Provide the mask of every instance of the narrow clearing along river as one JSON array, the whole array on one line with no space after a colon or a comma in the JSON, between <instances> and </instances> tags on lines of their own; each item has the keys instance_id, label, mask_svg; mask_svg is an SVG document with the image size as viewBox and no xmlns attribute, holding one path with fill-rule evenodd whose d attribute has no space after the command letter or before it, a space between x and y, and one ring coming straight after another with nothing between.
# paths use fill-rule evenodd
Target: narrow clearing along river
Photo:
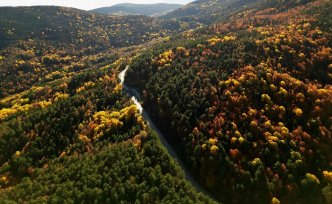
<instances>
[{"instance_id":1,"label":"narrow clearing along river","mask_svg":"<svg viewBox=\"0 0 332 204\"><path fill-rule=\"evenodd\" d=\"M152 120L148 114L143 108L139 101L141 100L139 93L134 89L128 86L124 83L125 76L129 66L127 66L118 76L121 82L123 89L129 96L133 102L137 107L140 113L143 117L151 129L156 133L160 140L162 144L166 149L173 159L176 160L182 169L185 173L185 176L188 181L194 186L197 191L209 196L212 198L214 197L204 189L193 177L188 169L185 165L184 163L171 146L166 139L165 135L159 130Z\"/></svg>"}]
</instances>

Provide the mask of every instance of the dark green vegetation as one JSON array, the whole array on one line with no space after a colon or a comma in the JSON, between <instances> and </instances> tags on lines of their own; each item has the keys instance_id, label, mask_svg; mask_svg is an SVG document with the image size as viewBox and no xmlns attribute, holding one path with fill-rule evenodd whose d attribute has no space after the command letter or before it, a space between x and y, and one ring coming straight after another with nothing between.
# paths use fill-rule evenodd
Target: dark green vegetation
<instances>
[{"instance_id":1,"label":"dark green vegetation","mask_svg":"<svg viewBox=\"0 0 332 204\"><path fill-rule=\"evenodd\" d=\"M168 4L164 3L154 4L135 4L126 3L122 4L117 4L110 7L105 7L99 8L92 10L91 11L104 14L121 15L136 15L155 16L159 16L165 14L181 7L183 5L177 4Z\"/></svg>"},{"instance_id":2,"label":"dark green vegetation","mask_svg":"<svg viewBox=\"0 0 332 204\"><path fill-rule=\"evenodd\" d=\"M331 11L331 1L314 1L308 4L304 1L267 1L252 9L240 9L229 16L226 21L179 35L145 52L133 60L126 79L129 85L135 87L142 93L145 107L164 130L173 136L168 139L176 144L198 180L217 197L226 203L309 203L331 203L332 149L332 51L331 22L329 18ZM197 1L190 5L213 4L214 1ZM232 4L238 1L224 1Z\"/></svg>"},{"instance_id":3,"label":"dark green vegetation","mask_svg":"<svg viewBox=\"0 0 332 204\"><path fill-rule=\"evenodd\" d=\"M183 176L180 171L161 147L161 144L157 143L155 138L149 138L144 144L142 150L138 150L130 143L120 143L115 145L105 146L93 154L76 155L67 157L63 159L56 159L49 164L47 168L40 169L36 170L34 179L24 178L22 182L13 189L4 193L0 201L5 202L9 200L35 202L41 202L62 203L67 202L71 203L75 202L82 203L152 203L168 202L175 203L208 203L209 199L197 195L192 189L187 182L183 181Z\"/></svg>"}]
</instances>

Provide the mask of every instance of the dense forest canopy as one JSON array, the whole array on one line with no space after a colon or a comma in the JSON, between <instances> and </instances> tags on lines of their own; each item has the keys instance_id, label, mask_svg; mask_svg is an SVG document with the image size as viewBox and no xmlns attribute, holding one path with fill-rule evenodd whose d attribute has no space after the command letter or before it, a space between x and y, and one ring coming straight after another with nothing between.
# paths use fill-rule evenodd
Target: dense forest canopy
<instances>
[{"instance_id":1,"label":"dense forest canopy","mask_svg":"<svg viewBox=\"0 0 332 204\"><path fill-rule=\"evenodd\" d=\"M170 139L179 149L199 181L224 202L245 203L267 203L275 201L283 203L331 203L331 183L332 141L331 134L332 116L331 25L331 1L277 1L266 1L262 7L239 10L231 15L224 21L179 35L145 52L134 59L128 72L127 83L140 91L144 99L144 106L158 122L160 127L170 135ZM201 5L203 12L206 5L214 1L198 1L188 6ZM233 3L237 1L217 1L221 3Z\"/></svg>"},{"instance_id":2,"label":"dense forest canopy","mask_svg":"<svg viewBox=\"0 0 332 204\"><path fill-rule=\"evenodd\" d=\"M178 9L168 13L160 18L170 19L175 18L188 23L193 27L202 26L209 24L227 20L227 19L240 11L247 11L251 9L258 10L262 10L268 8L274 8L278 10L283 10L308 3L313 0L198 0L193 2Z\"/></svg>"},{"instance_id":3,"label":"dense forest canopy","mask_svg":"<svg viewBox=\"0 0 332 204\"><path fill-rule=\"evenodd\" d=\"M63 7L40 6L36 7L0 7L0 203L252 203L274 203L325 204L332 203L332 9L332 0L198 0L158 18L135 15L112 16ZM145 110L165 136L193 177L211 195L206 195L190 181L179 164L162 144L157 133L151 130L150 125L131 100L129 88L137 91ZM118 74L126 68L125 85L119 81Z\"/></svg>"},{"instance_id":4,"label":"dense forest canopy","mask_svg":"<svg viewBox=\"0 0 332 204\"><path fill-rule=\"evenodd\" d=\"M1 99L0 122L0 183L1 187L0 196L0 203L15 202L70 202L98 202L102 203L135 202L149 203L160 202L212 202L212 200L197 192L185 179L182 171L166 152L138 112L136 107L130 101L122 91L122 87L117 80L117 75L122 68L125 61L116 54L104 53L103 60L85 65L86 69L74 71L69 75L50 78L44 82L33 86L27 90Z\"/></svg>"}]
</instances>

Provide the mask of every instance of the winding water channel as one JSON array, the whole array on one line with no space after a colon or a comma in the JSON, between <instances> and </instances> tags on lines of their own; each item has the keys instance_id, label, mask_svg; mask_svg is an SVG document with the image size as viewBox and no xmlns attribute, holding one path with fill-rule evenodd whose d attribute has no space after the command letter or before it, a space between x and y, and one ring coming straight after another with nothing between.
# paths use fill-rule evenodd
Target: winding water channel
<instances>
[{"instance_id":1,"label":"winding water channel","mask_svg":"<svg viewBox=\"0 0 332 204\"><path fill-rule=\"evenodd\" d=\"M127 66L118 76L121 82L123 89L131 99L133 102L137 107L140 113L143 117L151 129L156 133L160 140L162 144L166 149L171 157L177 162L185 173L185 176L188 181L193 185L198 192L202 193L211 197L212 198L214 198L211 194L206 191L193 177L184 163L171 146L166 139L165 135L159 130L152 120L148 114L143 108L139 101L141 100L139 93L134 89L128 86L124 83L125 76L129 66Z\"/></svg>"}]
</instances>

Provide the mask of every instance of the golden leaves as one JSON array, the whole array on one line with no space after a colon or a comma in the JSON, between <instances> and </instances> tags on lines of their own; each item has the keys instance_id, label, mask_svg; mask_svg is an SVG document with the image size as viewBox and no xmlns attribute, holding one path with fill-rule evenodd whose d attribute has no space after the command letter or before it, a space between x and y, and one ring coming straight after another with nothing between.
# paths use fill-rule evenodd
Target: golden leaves
<instances>
[{"instance_id":1,"label":"golden leaves","mask_svg":"<svg viewBox=\"0 0 332 204\"><path fill-rule=\"evenodd\" d=\"M224 42L232 41L236 40L236 36L226 36L228 35L224 36L223 38L214 37L207 40L208 43L212 46L216 45L217 43Z\"/></svg>"},{"instance_id":2,"label":"golden leaves","mask_svg":"<svg viewBox=\"0 0 332 204\"><path fill-rule=\"evenodd\" d=\"M101 111L97 112L92 116L92 120L84 126L82 123L79 128L80 131L79 138L82 141L89 142L90 140L87 135L94 139L98 139L104 137L106 133L111 134L123 128L125 124L129 122L133 119L144 128L146 127L142 117L138 114L137 109L135 105L130 106L122 109L123 110L110 112L108 111Z\"/></svg>"},{"instance_id":3,"label":"golden leaves","mask_svg":"<svg viewBox=\"0 0 332 204\"><path fill-rule=\"evenodd\" d=\"M330 183L332 183L332 172L330 171L323 171L323 174L326 180Z\"/></svg>"},{"instance_id":4,"label":"golden leaves","mask_svg":"<svg viewBox=\"0 0 332 204\"><path fill-rule=\"evenodd\" d=\"M210 151L211 154L213 155L217 155L218 151L219 151L219 149L216 145L212 145Z\"/></svg>"},{"instance_id":5,"label":"golden leaves","mask_svg":"<svg viewBox=\"0 0 332 204\"><path fill-rule=\"evenodd\" d=\"M174 54L172 50L168 50L161 54L160 53L158 63L161 67L162 66L171 62L172 62L172 60L174 56Z\"/></svg>"},{"instance_id":6,"label":"golden leaves","mask_svg":"<svg viewBox=\"0 0 332 204\"><path fill-rule=\"evenodd\" d=\"M271 201L271 204L280 204L280 201L275 197L273 197Z\"/></svg>"},{"instance_id":7,"label":"golden leaves","mask_svg":"<svg viewBox=\"0 0 332 204\"><path fill-rule=\"evenodd\" d=\"M63 93L61 93L57 92L56 94L55 92L54 98L54 102L61 101L59 100L64 100L68 98L69 98L69 94Z\"/></svg>"},{"instance_id":8,"label":"golden leaves","mask_svg":"<svg viewBox=\"0 0 332 204\"><path fill-rule=\"evenodd\" d=\"M301 117L303 113L302 109L298 108L294 108L293 111L297 117Z\"/></svg>"}]
</instances>

